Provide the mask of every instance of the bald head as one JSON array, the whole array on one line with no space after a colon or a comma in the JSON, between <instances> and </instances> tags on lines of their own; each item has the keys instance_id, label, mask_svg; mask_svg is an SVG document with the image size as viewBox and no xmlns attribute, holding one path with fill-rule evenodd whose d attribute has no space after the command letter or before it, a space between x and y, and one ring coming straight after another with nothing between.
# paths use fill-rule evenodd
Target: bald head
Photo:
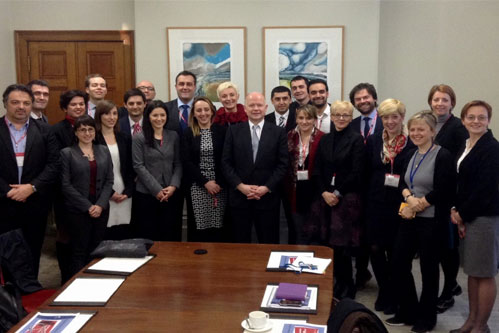
<instances>
[{"instance_id":1,"label":"bald head","mask_svg":"<svg viewBox=\"0 0 499 333\"><path fill-rule=\"evenodd\" d=\"M150 81L144 80L142 81L141 81L137 84L137 88L143 92L145 94L147 103L148 103L154 99L156 95L155 87L154 86Z\"/></svg>"},{"instance_id":2,"label":"bald head","mask_svg":"<svg viewBox=\"0 0 499 333\"><path fill-rule=\"evenodd\" d=\"M252 92L246 96L245 106L245 110L247 114L249 121L256 124L262 121L265 116L266 112L268 106L265 101L265 98L262 93L256 92Z\"/></svg>"}]
</instances>

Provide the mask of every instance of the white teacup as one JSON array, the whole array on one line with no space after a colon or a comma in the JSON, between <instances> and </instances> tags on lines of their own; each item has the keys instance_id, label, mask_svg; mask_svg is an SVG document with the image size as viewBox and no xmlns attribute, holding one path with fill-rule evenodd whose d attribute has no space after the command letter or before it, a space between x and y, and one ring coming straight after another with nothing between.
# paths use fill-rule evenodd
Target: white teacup
<instances>
[{"instance_id":1,"label":"white teacup","mask_svg":"<svg viewBox=\"0 0 499 333\"><path fill-rule=\"evenodd\" d=\"M249 316L247 320L248 325L250 329L260 329L266 327L268 322L269 316L270 315L262 311L253 311L249 313Z\"/></svg>"}]
</instances>

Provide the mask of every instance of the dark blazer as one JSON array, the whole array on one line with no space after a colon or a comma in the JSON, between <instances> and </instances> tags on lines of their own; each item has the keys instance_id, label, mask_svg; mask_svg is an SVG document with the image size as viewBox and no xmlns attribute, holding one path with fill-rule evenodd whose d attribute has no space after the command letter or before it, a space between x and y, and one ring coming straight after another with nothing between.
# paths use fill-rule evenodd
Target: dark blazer
<instances>
[{"instance_id":1,"label":"dark blazer","mask_svg":"<svg viewBox=\"0 0 499 333\"><path fill-rule=\"evenodd\" d=\"M62 191L64 195L64 202L68 211L75 213L87 213L92 204L89 198L90 170L89 162L77 144L65 148L61 151L62 171ZM107 147L99 144L93 144L95 160L97 164L96 189L96 204L104 209L108 207L110 198L112 194L113 179L113 167L111 157Z\"/></svg>"},{"instance_id":2,"label":"dark blazer","mask_svg":"<svg viewBox=\"0 0 499 333\"><path fill-rule=\"evenodd\" d=\"M338 132L332 123L331 133L324 135L320 141L315 161L315 165L313 173L313 180L319 195L325 191L332 192L336 190L342 195L352 192L356 193L360 193L361 189L361 183L364 178L364 172L366 157L366 150L364 145L362 136L356 131L350 125L342 131ZM333 175L335 175L335 186L331 185Z\"/></svg>"},{"instance_id":3,"label":"dark blazer","mask_svg":"<svg viewBox=\"0 0 499 333\"><path fill-rule=\"evenodd\" d=\"M124 182L125 187L122 194L128 195L129 199L132 195L135 187L135 172L133 168L132 161L132 154L131 149L132 143L131 136L120 132L114 134L115 136L119 152L120 166L120 172ZM102 134L98 133L96 137L96 142L105 146L106 146L105 140Z\"/></svg>"},{"instance_id":4,"label":"dark blazer","mask_svg":"<svg viewBox=\"0 0 499 333\"><path fill-rule=\"evenodd\" d=\"M428 202L428 203L435 206L435 219L443 226L447 226L450 216L450 209L455 197L456 171L453 156L448 150L443 147L440 148L435 160L435 166L433 178L433 190L424 196ZM399 189L401 193L405 188L409 188L404 179L406 173L411 159L417 149L417 147L410 152L408 157L405 162L404 170L400 178Z\"/></svg>"},{"instance_id":5,"label":"dark blazer","mask_svg":"<svg viewBox=\"0 0 499 333\"><path fill-rule=\"evenodd\" d=\"M164 143L161 147L156 141L153 148L146 144L143 132L134 136L132 140L132 152L133 166L137 176L136 190L141 193L150 194L155 197L164 188L171 185L179 189L182 176L182 167L180 157L180 150L179 139L177 133L171 130L163 129L163 139Z\"/></svg>"},{"instance_id":6,"label":"dark blazer","mask_svg":"<svg viewBox=\"0 0 499 333\"><path fill-rule=\"evenodd\" d=\"M50 126L44 123L30 119L27 131L25 154L24 163L21 178L21 184L31 184L35 186L37 191L28 198L28 201L39 200L46 196L48 197L52 187L58 177L60 164L59 159L56 140L51 130ZM19 184L18 168L9 130L5 121L5 117L0 117L0 199L4 199L11 188L9 184Z\"/></svg>"},{"instance_id":7,"label":"dark blazer","mask_svg":"<svg viewBox=\"0 0 499 333\"><path fill-rule=\"evenodd\" d=\"M72 126L70 122L66 119L65 119L57 123L52 126L52 130L55 136L57 143L58 150L68 147L72 145L76 142L76 137Z\"/></svg>"},{"instance_id":8,"label":"dark blazer","mask_svg":"<svg viewBox=\"0 0 499 333\"><path fill-rule=\"evenodd\" d=\"M123 118L128 118L128 112L125 106L120 106L122 107L119 107L117 111L118 111L118 116L120 120Z\"/></svg>"},{"instance_id":9,"label":"dark blazer","mask_svg":"<svg viewBox=\"0 0 499 333\"><path fill-rule=\"evenodd\" d=\"M286 124L285 123L285 128L286 132L288 132L293 129L296 128L296 115L295 110L293 110L289 109L289 112ZM280 117L279 116L275 111L265 116L265 121L268 121L276 125L278 124L276 117Z\"/></svg>"},{"instance_id":10,"label":"dark blazer","mask_svg":"<svg viewBox=\"0 0 499 333\"><path fill-rule=\"evenodd\" d=\"M466 140L469 136L467 131L463 125L460 119L452 115L450 117L442 127L435 138L435 142L441 146L447 149L452 155L455 158L460 148L464 145Z\"/></svg>"},{"instance_id":11,"label":"dark blazer","mask_svg":"<svg viewBox=\"0 0 499 333\"><path fill-rule=\"evenodd\" d=\"M354 131L355 131L360 134L364 129L364 124L361 124L362 120L362 116L358 116L351 122L350 127L352 127ZM371 133L371 135L376 134L382 132L384 128L382 122L381 117L377 116L374 132L375 133Z\"/></svg>"},{"instance_id":12,"label":"dark blazer","mask_svg":"<svg viewBox=\"0 0 499 333\"><path fill-rule=\"evenodd\" d=\"M120 117L119 119L120 133L126 134L129 136L131 136L131 125L129 119L128 114L128 112L126 117Z\"/></svg>"},{"instance_id":13,"label":"dark blazer","mask_svg":"<svg viewBox=\"0 0 499 333\"><path fill-rule=\"evenodd\" d=\"M499 144L490 130L482 136L460 164L457 179L457 193L455 205L457 210L464 222L469 223L479 216L495 216L499 215ZM464 145L457 155L457 159L461 156L464 150Z\"/></svg>"},{"instance_id":14,"label":"dark blazer","mask_svg":"<svg viewBox=\"0 0 499 333\"><path fill-rule=\"evenodd\" d=\"M179 118L178 99L174 99L166 103L166 104L168 111L168 119L166 127L168 129L177 132L177 133L181 139L182 135Z\"/></svg>"},{"instance_id":15,"label":"dark blazer","mask_svg":"<svg viewBox=\"0 0 499 333\"><path fill-rule=\"evenodd\" d=\"M182 163L184 170L184 178L189 185L195 182L202 188L209 180L201 174L199 166L200 160L200 153L201 137L200 135L195 137L193 135L192 129L188 128L184 133L182 143ZM225 180L222 173L221 163L226 131L226 127L215 124L212 124L210 131L211 131L214 152L215 172L215 180L217 184L223 187Z\"/></svg>"},{"instance_id":16,"label":"dark blazer","mask_svg":"<svg viewBox=\"0 0 499 333\"><path fill-rule=\"evenodd\" d=\"M254 207L260 209L278 209L279 198L278 191L278 185L285 175L288 164L287 137L284 129L265 121L260 135L259 147L255 162L253 160L250 128L248 122L243 122L229 127L226 136L222 160L222 169L229 187L229 202L232 207L243 208L250 208L250 201L254 201ZM241 183L252 185L267 186L270 191L259 200L248 200L236 187Z\"/></svg>"}]
</instances>

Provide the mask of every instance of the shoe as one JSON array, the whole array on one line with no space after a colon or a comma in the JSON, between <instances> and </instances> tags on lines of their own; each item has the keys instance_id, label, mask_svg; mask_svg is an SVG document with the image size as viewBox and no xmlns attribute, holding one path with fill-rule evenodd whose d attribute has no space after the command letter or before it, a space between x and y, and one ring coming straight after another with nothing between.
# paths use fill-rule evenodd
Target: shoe
<instances>
[{"instance_id":1,"label":"shoe","mask_svg":"<svg viewBox=\"0 0 499 333\"><path fill-rule=\"evenodd\" d=\"M454 296L458 296L462 294L462 289L459 285L459 284L455 283L457 284L452 288L451 293Z\"/></svg>"},{"instance_id":2,"label":"shoe","mask_svg":"<svg viewBox=\"0 0 499 333\"><path fill-rule=\"evenodd\" d=\"M414 325L411 329L411 332L416 333L424 333L432 331L432 330L435 326L435 324L431 325L430 325L422 323Z\"/></svg>"},{"instance_id":3,"label":"shoe","mask_svg":"<svg viewBox=\"0 0 499 333\"><path fill-rule=\"evenodd\" d=\"M454 305L455 303L454 297L451 296L449 299L442 299L438 300L437 305L437 313L440 314L444 313L446 311Z\"/></svg>"},{"instance_id":4,"label":"shoe","mask_svg":"<svg viewBox=\"0 0 499 333\"><path fill-rule=\"evenodd\" d=\"M359 288L359 290L364 288L368 281L372 279L372 275L369 270L364 270L366 271L358 273L356 274L356 278L355 285L358 290Z\"/></svg>"},{"instance_id":5,"label":"shoe","mask_svg":"<svg viewBox=\"0 0 499 333\"><path fill-rule=\"evenodd\" d=\"M385 320L385 323L390 326L402 326L406 325L405 321L400 318L396 316L389 318Z\"/></svg>"}]
</instances>

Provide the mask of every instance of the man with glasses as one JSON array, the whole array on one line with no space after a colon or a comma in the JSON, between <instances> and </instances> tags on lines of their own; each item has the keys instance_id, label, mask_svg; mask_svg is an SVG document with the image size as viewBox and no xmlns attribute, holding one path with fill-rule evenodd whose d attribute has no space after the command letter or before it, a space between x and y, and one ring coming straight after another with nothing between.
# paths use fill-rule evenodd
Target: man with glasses
<instances>
[{"instance_id":1,"label":"man with glasses","mask_svg":"<svg viewBox=\"0 0 499 333\"><path fill-rule=\"evenodd\" d=\"M155 87L154 86L150 81L144 80L138 83L136 88L143 92L146 98L146 104L147 104L154 100L156 95Z\"/></svg>"},{"instance_id":2,"label":"man with glasses","mask_svg":"<svg viewBox=\"0 0 499 333\"><path fill-rule=\"evenodd\" d=\"M30 89L34 96L34 101L32 105L31 113L30 115L33 119L41 121L48 124L48 117L44 114L48 104L49 100L49 87L47 82L43 80L31 80L26 86Z\"/></svg>"}]
</instances>

